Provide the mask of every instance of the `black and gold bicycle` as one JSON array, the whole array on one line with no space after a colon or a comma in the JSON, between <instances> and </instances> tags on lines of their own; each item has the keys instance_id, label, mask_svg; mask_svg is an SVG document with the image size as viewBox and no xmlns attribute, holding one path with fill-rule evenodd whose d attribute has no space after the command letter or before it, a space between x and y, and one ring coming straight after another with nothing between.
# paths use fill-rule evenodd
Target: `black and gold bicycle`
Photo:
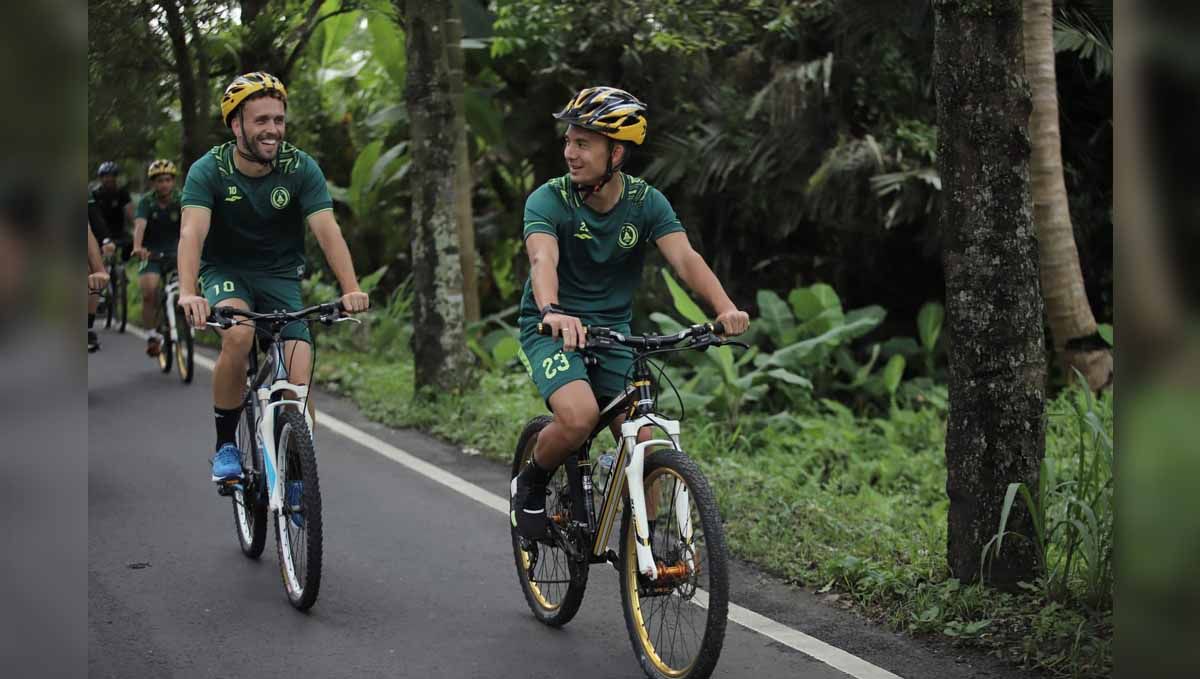
<instances>
[{"instance_id":1,"label":"black and gold bicycle","mask_svg":"<svg viewBox=\"0 0 1200 679\"><path fill-rule=\"evenodd\" d=\"M747 346L720 338L724 331L719 323L696 325L669 336L628 336L603 327L588 327L586 346L580 349L586 363L597 360L588 349L622 346L635 352L628 387L601 410L599 422L581 448L554 472L547 487L546 509L550 529L545 540L526 541L512 527L512 544L519 580L531 610L542 623L558 627L570 621L580 608L591 564L610 563L618 570L624 617L633 649L648 677L697 679L710 676L717 664L724 638L728 604L727 552L721 519L713 492L700 470L681 448L681 423L659 413L650 357L672 352L698 350L725 344ZM589 459L593 439L621 416L626 415L610 475ZM514 476L529 462L539 432L553 419L542 415L528 422L518 439L511 472ZM619 512L622 516L617 551L607 547ZM637 434L645 426L661 432L661 437L639 443Z\"/></svg>"}]
</instances>

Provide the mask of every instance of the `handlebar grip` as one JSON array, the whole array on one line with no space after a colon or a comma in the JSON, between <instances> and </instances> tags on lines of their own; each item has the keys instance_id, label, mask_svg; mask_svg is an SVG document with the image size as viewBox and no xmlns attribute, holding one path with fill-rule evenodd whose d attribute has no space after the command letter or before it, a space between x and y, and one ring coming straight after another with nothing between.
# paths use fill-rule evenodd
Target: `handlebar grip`
<instances>
[{"instance_id":1,"label":"handlebar grip","mask_svg":"<svg viewBox=\"0 0 1200 679\"><path fill-rule=\"evenodd\" d=\"M545 336L552 336L553 332L552 328L544 323L539 322L537 328L537 334Z\"/></svg>"},{"instance_id":2,"label":"handlebar grip","mask_svg":"<svg viewBox=\"0 0 1200 679\"><path fill-rule=\"evenodd\" d=\"M709 324L711 330L714 334L721 335L725 335L725 328L722 322L717 321Z\"/></svg>"}]
</instances>

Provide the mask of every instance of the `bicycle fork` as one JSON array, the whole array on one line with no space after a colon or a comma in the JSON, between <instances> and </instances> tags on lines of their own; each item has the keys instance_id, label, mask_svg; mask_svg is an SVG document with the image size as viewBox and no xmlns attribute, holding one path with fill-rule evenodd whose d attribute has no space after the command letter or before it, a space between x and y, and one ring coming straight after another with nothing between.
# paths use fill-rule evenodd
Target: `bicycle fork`
<instances>
[{"instance_id":1,"label":"bicycle fork","mask_svg":"<svg viewBox=\"0 0 1200 679\"><path fill-rule=\"evenodd\" d=\"M635 546L639 571L651 580L656 580L659 574L657 566L654 562L650 541L643 477L646 451L649 446L667 446L680 451L679 436L680 426L677 421L642 416L632 421L626 421L620 426L625 449L632 451L624 471L628 487L635 532ZM692 528L690 520L689 503L686 487L677 495L674 508L685 544L690 544ZM669 438L637 442L637 434L641 428L650 424L663 430ZM689 567L694 566L689 554Z\"/></svg>"}]
</instances>

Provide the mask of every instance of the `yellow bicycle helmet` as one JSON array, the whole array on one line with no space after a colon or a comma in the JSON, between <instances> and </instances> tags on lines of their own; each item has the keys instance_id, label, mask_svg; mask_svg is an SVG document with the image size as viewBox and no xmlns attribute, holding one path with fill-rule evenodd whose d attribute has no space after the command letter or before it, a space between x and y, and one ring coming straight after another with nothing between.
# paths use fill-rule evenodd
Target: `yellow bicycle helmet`
<instances>
[{"instance_id":1,"label":"yellow bicycle helmet","mask_svg":"<svg viewBox=\"0 0 1200 679\"><path fill-rule=\"evenodd\" d=\"M639 146L644 142L647 130L646 105L627 91L607 86L597 86L584 89L574 96L560 112L554 114L554 118L601 134L617 141L627 141Z\"/></svg>"},{"instance_id":2,"label":"yellow bicycle helmet","mask_svg":"<svg viewBox=\"0 0 1200 679\"><path fill-rule=\"evenodd\" d=\"M147 177L153 180L157 175L164 174L168 174L174 176L178 176L178 171L174 163L165 159L157 159L150 164L147 171Z\"/></svg>"},{"instance_id":3,"label":"yellow bicycle helmet","mask_svg":"<svg viewBox=\"0 0 1200 679\"><path fill-rule=\"evenodd\" d=\"M257 92L268 90L273 90L279 92L284 103L287 104L287 91L282 81L268 73L260 71L239 75L225 90L220 103L222 118L227 127L230 126L230 120L233 113L246 98Z\"/></svg>"}]
</instances>

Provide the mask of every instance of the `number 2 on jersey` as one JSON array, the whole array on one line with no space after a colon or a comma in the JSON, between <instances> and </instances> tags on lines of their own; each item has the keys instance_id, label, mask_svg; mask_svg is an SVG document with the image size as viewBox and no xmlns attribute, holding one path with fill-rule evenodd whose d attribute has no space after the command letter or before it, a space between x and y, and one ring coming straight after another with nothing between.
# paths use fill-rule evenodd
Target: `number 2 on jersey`
<instances>
[{"instance_id":1,"label":"number 2 on jersey","mask_svg":"<svg viewBox=\"0 0 1200 679\"><path fill-rule=\"evenodd\" d=\"M545 359L542 364L544 369L544 373L547 379L551 379L560 372L568 370L570 366L569 362L563 352L559 352L553 356ZM554 365L556 360L559 365Z\"/></svg>"}]
</instances>

